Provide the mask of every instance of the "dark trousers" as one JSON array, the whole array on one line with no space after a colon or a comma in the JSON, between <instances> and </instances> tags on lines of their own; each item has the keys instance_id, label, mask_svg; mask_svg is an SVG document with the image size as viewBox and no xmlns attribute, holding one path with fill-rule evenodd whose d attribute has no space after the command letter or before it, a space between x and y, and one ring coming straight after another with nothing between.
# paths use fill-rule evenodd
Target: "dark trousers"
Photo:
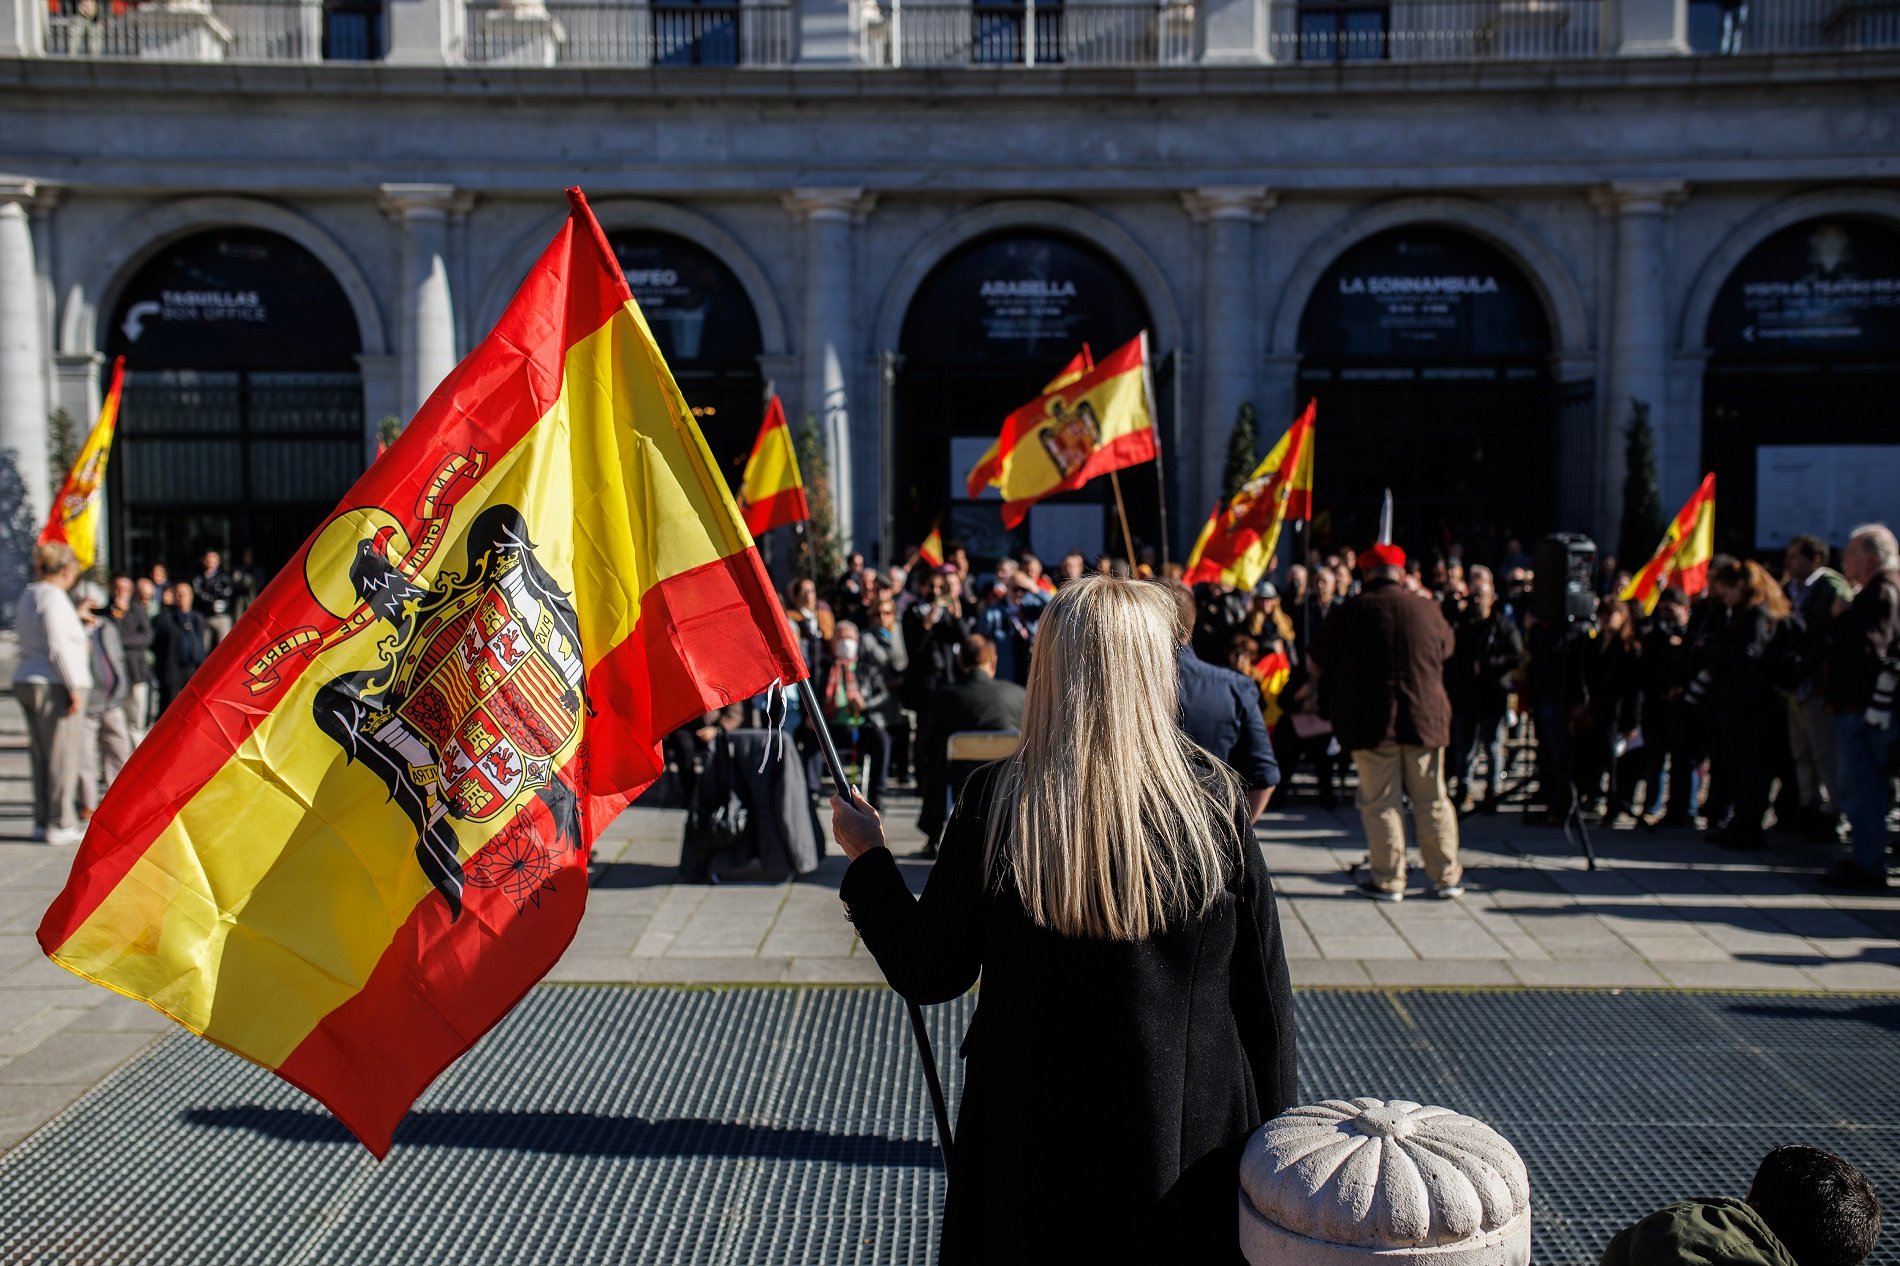
<instances>
[{"instance_id":1,"label":"dark trousers","mask_svg":"<svg viewBox=\"0 0 1900 1266\"><path fill-rule=\"evenodd\" d=\"M1451 750L1453 778L1458 796L1468 795L1478 751L1486 753L1486 799L1495 801L1502 795L1506 766L1504 751L1504 709L1501 704L1495 707L1484 707L1454 711Z\"/></svg>"},{"instance_id":2,"label":"dark trousers","mask_svg":"<svg viewBox=\"0 0 1900 1266\"><path fill-rule=\"evenodd\" d=\"M1640 754L1644 787L1643 800L1639 806L1649 813L1662 813L1666 804L1665 768L1670 752L1672 729L1670 713L1666 707L1645 710L1640 721L1645 745Z\"/></svg>"},{"instance_id":3,"label":"dark trousers","mask_svg":"<svg viewBox=\"0 0 1900 1266\"><path fill-rule=\"evenodd\" d=\"M1693 706L1678 700L1671 704L1672 727L1671 734L1669 787L1667 817L1684 821L1695 817L1698 785L1696 770L1709 754L1709 716L1707 707Z\"/></svg>"},{"instance_id":4,"label":"dark trousers","mask_svg":"<svg viewBox=\"0 0 1900 1266\"><path fill-rule=\"evenodd\" d=\"M1732 810L1732 829L1740 835L1759 835L1768 806L1770 785L1775 773L1775 749L1771 746L1767 730L1772 720L1779 720L1767 704L1718 709L1714 716L1715 748L1712 759L1711 805L1719 793L1722 805ZM1711 821L1718 820L1717 808L1710 808Z\"/></svg>"}]
</instances>

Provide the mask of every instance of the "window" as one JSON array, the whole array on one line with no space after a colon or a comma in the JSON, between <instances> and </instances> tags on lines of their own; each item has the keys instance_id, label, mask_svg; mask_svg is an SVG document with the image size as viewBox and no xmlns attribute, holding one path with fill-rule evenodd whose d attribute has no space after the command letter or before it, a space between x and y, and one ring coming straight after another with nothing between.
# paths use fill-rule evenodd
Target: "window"
<instances>
[{"instance_id":1,"label":"window","mask_svg":"<svg viewBox=\"0 0 1900 1266\"><path fill-rule=\"evenodd\" d=\"M1344 0L1308 0L1298 9L1300 60L1324 61L1377 60L1388 56L1387 38L1390 28L1389 6L1381 3L1351 3Z\"/></svg>"},{"instance_id":2,"label":"window","mask_svg":"<svg viewBox=\"0 0 1900 1266\"><path fill-rule=\"evenodd\" d=\"M697 3L692 0L673 0L668 4L652 6L654 49L653 64L665 66L732 66L740 64L740 29L743 16L741 6L731 3Z\"/></svg>"}]
</instances>

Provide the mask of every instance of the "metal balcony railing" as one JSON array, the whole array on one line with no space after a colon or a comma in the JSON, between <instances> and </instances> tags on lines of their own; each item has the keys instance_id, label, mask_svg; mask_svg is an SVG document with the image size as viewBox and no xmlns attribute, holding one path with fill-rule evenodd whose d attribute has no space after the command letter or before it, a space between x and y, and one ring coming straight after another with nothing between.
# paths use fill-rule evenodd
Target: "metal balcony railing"
<instances>
[{"instance_id":1,"label":"metal balcony railing","mask_svg":"<svg viewBox=\"0 0 1900 1266\"><path fill-rule=\"evenodd\" d=\"M1846 51L1900 47L1900 0L1752 0L1739 7L1722 5L1718 0L1690 0L1688 9L1690 45L1695 52L1714 55L1774 52Z\"/></svg>"},{"instance_id":2,"label":"metal balcony railing","mask_svg":"<svg viewBox=\"0 0 1900 1266\"><path fill-rule=\"evenodd\" d=\"M160 61L311 62L322 60L371 60L382 56L382 17L379 4L350 0L327 5L321 0L105 0L54 0L45 8L44 49L46 56L68 58L123 58Z\"/></svg>"},{"instance_id":3,"label":"metal balcony railing","mask_svg":"<svg viewBox=\"0 0 1900 1266\"><path fill-rule=\"evenodd\" d=\"M979 4L907 3L902 0L884 0L866 32L866 61L887 66L1128 66L1183 64L1194 60L1194 10L1191 3L1053 3Z\"/></svg>"},{"instance_id":4,"label":"metal balcony railing","mask_svg":"<svg viewBox=\"0 0 1900 1266\"><path fill-rule=\"evenodd\" d=\"M1276 62L1551 60L1606 55L1606 0L1281 0L1270 7L1270 51Z\"/></svg>"},{"instance_id":5,"label":"metal balcony railing","mask_svg":"<svg viewBox=\"0 0 1900 1266\"><path fill-rule=\"evenodd\" d=\"M464 45L466 60L485 64L607 66L785 66L792 62L795 50L794 12L790 4L653 5L604 2L516 3L470 3Z\"/></svg>"}]
</instances>

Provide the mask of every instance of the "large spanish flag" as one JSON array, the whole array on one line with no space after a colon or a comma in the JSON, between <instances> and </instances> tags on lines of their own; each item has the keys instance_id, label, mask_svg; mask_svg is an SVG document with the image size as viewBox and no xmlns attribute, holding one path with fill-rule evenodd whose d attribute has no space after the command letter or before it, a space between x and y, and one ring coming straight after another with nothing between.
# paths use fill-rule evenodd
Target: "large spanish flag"
<instances>
[{"instance_id":1,"label":"large spanish flag","mask_svg":"<svg viewBox=\"0 0 1900 1266\"><path fill-rule=\"evenodd\" d=\"M1314 465L1316 401L1309 401L1306 410L1261 462L1227 507L1217 506L1187 563L1186 583L1218 583L1234 589L1251 590L1272 567L1281 529L1286 520L1310 521Z\"/></svg>"},{"instance_id":2,"label":"large spanish flag","mask_svg":"<svg viewBox=\"0 0 1900 1266\"><path fill-rule=\"evenodd\" d=\"M998 473L994 481L1005 497L1001 515L1006 528L1021 524L1030 505L1053 494L1078 488L1098 476L1156 458L1157 451L1148 381L1147 340L1144 332L1074 381L1015 410L1005 420L997 444Z\"/></svg>"},{"instance_id":3,"label":"large spanish flag","mask_svg":"<svg viewBox=\"0 0 1900 1266\"><path fill-rule=\"evenodd\" d=\"M744 469L739 499L747 529L756 537L774 528L810 520L810 513L792 438L780 398L775 393L769 398L760 430Z\"/></svg>"},{"instance_id":4,"label":"large spanish flag","mask_svg":"<svg viewBox=\"0 0 1900 1266\"><path fill-rule=\"evenodd\" d=\"M91 570L96 559L100 521L98 511L123 391L124 357L115 358L107 391L98 417L62 486L37 541L42 544L66 542L73 550L82 572Z\"/></svg>"},{"instance_id":5,"label":"large spanish flag","mask_svg":"<svg viewBox=\"0 0 1900 1266\"><path fill-rule=\"evenodd\" d=\"M1707 589L1707 570L1713 555L1713 527L1715 508L1715 475L1711 471L1673 519L1656 551L1642 569L1634 575L1620 596L1621 600L1640 602L1645 615L1653 613L1664 589L1672 585L1680 587L1687 596L1693 597Z\"/></svg>"},{"instance_id":6,"label":"large spanish flag","mask_svg":"<svg viewBox=\"0 0 1900 1266\"><path fill-rule=\"evenodd\" d=\"M228 635L138 751L91 822L68 883L38 928L42 948L64 967L155 1006L195 1032L270 1069L320 1099L379 1157L419 1091L510 1009L562 954L582 914L591 841L662 768L659 739L686 718L804 674L750 537L596 222L576 189L571 214L487 339L453 372Z\"/></svg>"},{"instance_id":7,"label":"large spanish flag","mask_svg":"<svg viewBox=\"0 0 1900 1266\"><path fill-rule=\"evenodd\" d=\"M971 499L980 497L986 488L1000 485L1002 481L1002 465L999 456L1001 438L992 443L966 477L966 492ZM1080 351L1042 389L1038 396L1045 397L1075 383L1094 369L1095 364L1089 344L1084 343Z\"/></svg>"}]
</instances>

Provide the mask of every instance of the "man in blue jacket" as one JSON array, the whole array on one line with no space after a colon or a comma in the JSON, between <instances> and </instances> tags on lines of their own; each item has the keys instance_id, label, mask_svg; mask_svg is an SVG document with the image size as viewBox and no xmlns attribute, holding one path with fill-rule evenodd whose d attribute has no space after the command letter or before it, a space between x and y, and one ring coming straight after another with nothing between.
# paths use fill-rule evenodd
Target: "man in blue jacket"
<instances>
[{"instance_id":1,"label":"man in blue jacket","mask_svg":"<svg viewBox=\"0 0 1900 1266\"><path fill-rule=\"evenodd\" d=\"M1192 591L1180 582L1170 582L1181 612L1179 623L1179 661L1182 729L1194 742L1233 768L1247 786L1252 817L1259 818L1281 776L1259 707L1259 686L1242 674L1204 662L1190 648L1198 607Z\"/></svg>"}]
</instances>

